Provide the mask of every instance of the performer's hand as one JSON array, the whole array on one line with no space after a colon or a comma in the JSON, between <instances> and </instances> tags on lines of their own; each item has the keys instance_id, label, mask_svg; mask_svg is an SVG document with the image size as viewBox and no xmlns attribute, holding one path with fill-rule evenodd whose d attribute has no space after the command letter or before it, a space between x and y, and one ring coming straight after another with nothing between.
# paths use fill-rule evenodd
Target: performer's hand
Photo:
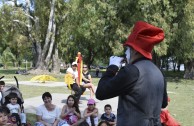
<instances>
[{"instance_id":1,"label":"performer's hand","mask_svg":"<svg viewBox=\"0 0 194 126\"><path fill-rule=\"evenodd\" d=\"M115 65L119 67L120 69L121 66L122 60L125 58L116 56L111 56L110 58L109 65Z\"/></svg>"}]
</instances>

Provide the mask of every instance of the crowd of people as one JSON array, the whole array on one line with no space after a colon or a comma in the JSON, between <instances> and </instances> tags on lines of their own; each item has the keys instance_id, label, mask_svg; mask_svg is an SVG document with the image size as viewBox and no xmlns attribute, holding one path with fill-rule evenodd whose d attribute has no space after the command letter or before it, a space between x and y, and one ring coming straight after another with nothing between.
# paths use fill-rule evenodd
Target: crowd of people
<instances>
[{"instance_id":1,"label":"crowd of people","mask_svg":"<svg viewBox=\"0 0 194 126\"><path fill-rule=\"evenodd\" d=\"M101 118L99 118L99 115L98 108L96 108L96 103L94 99L89 99L87 103L87 106L84 111L82 116L81 114L78 103L74 95L69 95L66 101L66 103L63 107L61 112L59 112L59 107L58 109L57 105L52 104L52 96L49 92L45 92L42 96L42 97L44 104L38 107L36 112L37 118L36 126L65 126L63 125L70 126L82 126L82 124L90 126L102 126L102 124L98 123L102 121L107 122L107 126L114 126L116 123L116 119L115 115L110 111L112 111L111 106L110 104L105 105L105 113L102 114Z\"/></svg>"},{"instance_id":2,"label":"crowd of people","mask_svg":"<svg viewBox=\"0 0 194 126\"><path fill-rule=\"evenodd\" d=\"M87 64L83 64L82 81L83 82L79 83L78 78L77 63L73 62L71 66L66 71L67 74L71 74L72 76L73 82L71 85L71 87L74 92L74 94L68 96L66 102L66 103L62 108L62 110L56 105L52 103L52 95L48 92L43 93L42 96L43 104L37 107L36 110L36 123L31 125L40 126L113 126L113 124L116 124L116 118L112 119L112 115L115 115L111 113L112 110L110 105L106 105L105 110L105 112L101 118L99 118L99 115L98 108L96 108L96 103L94 99L95 93L94 85L92 83L92 78L88 70ZM10 93L9 96L9 102L7 105L0 108L0 126L7 125L11 126L15 126L20 125L16 120L20 120L20 123L23 117L22 116L20 105L16 102L18 101L18 97L16 93ZM87 87L90 91L90 97L82 116L79 109L80 97L86 89ZM4 81L0 81L0 90L2 91L5 86L5 85ZM2 98L1 94L0 92L0 98ZM13 117L13 114L15 118L11 118ZM4 115L4 116L1 116L1 114ZM21 123L21 125L23 124L25 123ZM109 110L106 109L109 108Z\"/></svg>"},{"instance_id":3,"label":"crowd of people","mask_svg":"<svg viewBox=\"0 0 194 126\"><path fill-rule=\"evenodd\" d=\"M109 104L105 105L105 113L102 114L101 118L99 118L98 108L95 107L96 103L94 99L89 99L86 107L82 116L79 107L79 106L76 99L74 95L69 95L66 101L66 103L63 107L61 111L60 110L58 106L52 103L52 95L48 92L46 92L42 94L42 96L43 104L37 107L36 110L36 123L31 125L40 126L112 126L116 124L116 119L115 115L111 112L111 107ZM0 126L16 126L19 124L13 124L10 119L10 115L14 113L19 113L19 109L20 108L16 107L18 109L13 109L9 107L10 104L5 107L1 106L0 109ZM10 101L13 101L13 97L12 100ZM14 101L16 101L15 98Z\"/></svg>"},{"instance_id":4,"label":"crowd of people","mask_svg":"<svg viewBox=\"0 0 194 126\"><path fill-rule=\"evenodd\" d=\"M42 96L43 104L36 108L36 114L37 118L35 126L116 126L166 126L181 126L177 121L170 116L168 109L167 111L168 99L165 78L160 70L152 61L152 51L155 45L163 41L164 37L164 31L160 28L143 21L136 22L132 31L124 45L126 48L126 62L124 66L122 62L125 57L111 56L109 65L105 72L102 76L98 84L96 92L92 83L91 76L88 71L87 65L83 64L83 77L82 82L79 83L77 67L77 63L73 62L71 67L67 69L67 73L71 74L72 82L71 87L74 92L74 95L69 95L64 106L63 107L61 112L58 106L52 103L52 96L49 92L45 92ZM116 117L112 112L112 108L110 104L106 104L104 107L104 112L99 119L99 110L96 106L96 102L93 98L95 93L96 99L103 100L119 96L117 115ZM9 104L7 107L0 107L0 126L3 125L9 124L8 119L9 112L20 113L19 109L15 110L12 110L13 105L17 99L14 95L10 100L11 108ZM82 115L79 109L80 97L87 88L90 90L90 98ZM14 108L18 107L14 104ZM97 71L97 77L98 75L98 69Z\"/></svg>"}]
</instances>

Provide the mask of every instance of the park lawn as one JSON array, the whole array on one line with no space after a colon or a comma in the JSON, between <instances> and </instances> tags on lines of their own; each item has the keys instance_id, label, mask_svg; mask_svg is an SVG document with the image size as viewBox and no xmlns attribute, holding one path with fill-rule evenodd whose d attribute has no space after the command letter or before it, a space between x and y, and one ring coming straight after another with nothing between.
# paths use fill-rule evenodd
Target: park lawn
<instances>
[{"instance_id":1,"label":"park lawn","mask_svg":"<svg viewBox=\"0 0 194 126\"><path fill-rule=\"evenodd\" d=\"M194 85L193 83L194 81L190 81L182 80L179 82L168 82L167 91L168 89L168 94L171 100L169 103L169 104L168 108L172 116L184 126L190 126L194 125ZM42 87L37 89L36 86L30 86L30 90L29 87L29 86L22 85L20 86L25 100L25 98L28 98L38 96L40 96L44 91L48 91L52 93L66 93L70 94L70 91L66 89L68 88L62 87ZM35 119L35 115L33 114L27 114L28 118L31 123L34 123Z\"/></svg>"},{"instance_id":2,"label":"park lawn","mask_svg":"<svg viewBox=\"0 0 194 126\"><path fill-rule=\"evenodd\" d=\"M171 100L169 104L168 108L170 112L173 116L175 118L183 125L181 126L194 126L194 81L188 80L182 80L179 82L168 82L168 87L167 85L168 90L168 94Z\"/></svg>"}]
</instances>

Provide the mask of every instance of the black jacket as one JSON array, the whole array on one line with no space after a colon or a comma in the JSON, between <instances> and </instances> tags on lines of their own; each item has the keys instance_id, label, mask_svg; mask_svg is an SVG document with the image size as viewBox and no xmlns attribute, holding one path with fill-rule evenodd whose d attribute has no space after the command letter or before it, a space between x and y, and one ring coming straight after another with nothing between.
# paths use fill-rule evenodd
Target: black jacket
<instances>
[{"instance_id":1,"label":"black jacket","mask_svg":"<svg viewBox=\"0 0 194 126\"><path fill-rule=\"evenodd\" d=\"M99 82L96 93L96 98L100 100L108 99L114 97L119 96L119 100L117 114L117 126L160 126L160 112L161 108L167 106L167 99L166 84L163 76L161 72L151 61L146 59L143 59L138 61L133 64L125 66L118 71L118 67L114 65L108 66L107 70Z\"/></svg>"}]
</instances>

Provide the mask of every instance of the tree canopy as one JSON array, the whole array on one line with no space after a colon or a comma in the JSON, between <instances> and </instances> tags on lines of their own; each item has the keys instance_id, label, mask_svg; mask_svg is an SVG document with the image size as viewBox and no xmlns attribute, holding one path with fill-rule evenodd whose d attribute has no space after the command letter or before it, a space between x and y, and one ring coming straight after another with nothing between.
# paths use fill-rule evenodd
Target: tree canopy
<instances>
[{"instance_id":1,"label":"tree canopy","mask_svg":"<svg viewBox=\"0 0 194 126\"><path fill-rule=\"evenodd\" d=\"M15 62L19 62L23 59L31 60L35 69L43 70L44 71L50 68L54 72L58 73L61 60L67 63L74 61L77 52L81 52L85 63L89 65L101 63L107 64L108 60L111 55L122 55L124 51L123 44L129 35L134 23L139 20L145 21L162 28L165 32L165 40L154 48L153 54L154 56L154 61L160 66L166 66L165 63L170 58L177 64L185 64L188 73L192 72L193 65L188 64L193 64L194 54L193 30L194 24L193 16L194 11L193 7L194 3L192 0L116 0L66 0L50 0L46 1L36 0L25 0L24 3L18 5L18 1L14 0L13 4L6 4L5 1L0 8L0 16L2 17L0 20L0 45L1 43L0 52L1 56L3 52L8 46L17 59Z\"/></svg>"}]
</instances>

